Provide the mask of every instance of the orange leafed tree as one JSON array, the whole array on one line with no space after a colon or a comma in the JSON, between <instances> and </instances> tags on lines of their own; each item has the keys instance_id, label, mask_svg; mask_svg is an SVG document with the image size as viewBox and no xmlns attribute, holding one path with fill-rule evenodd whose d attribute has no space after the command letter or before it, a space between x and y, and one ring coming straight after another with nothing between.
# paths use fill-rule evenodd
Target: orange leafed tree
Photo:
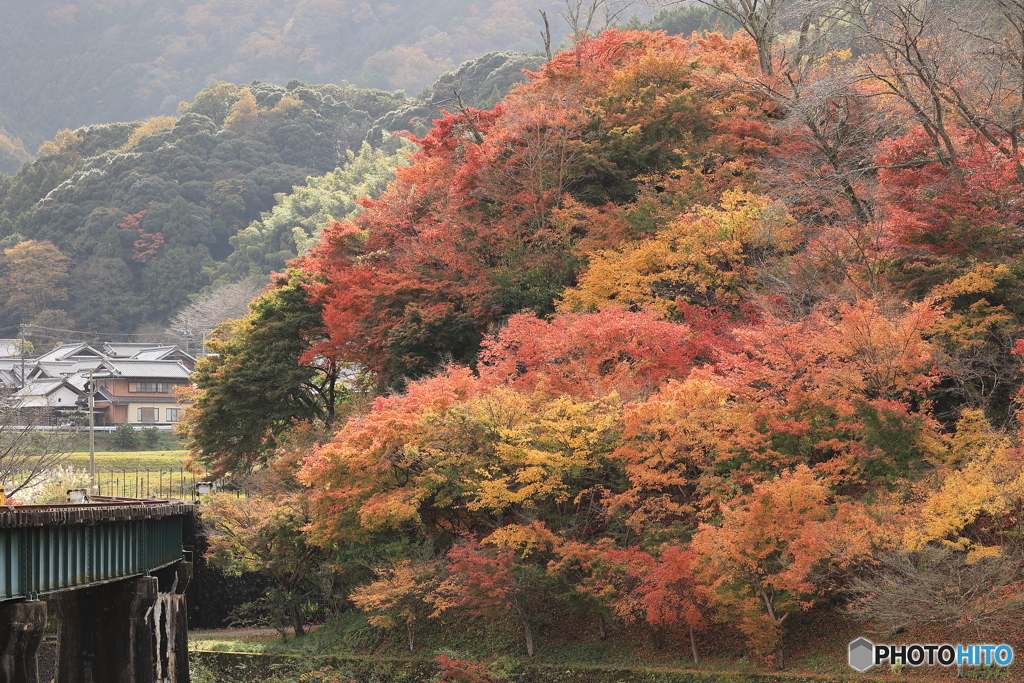
<instances>
[{"instance_id":1,"label":"orange leafed tree","mask_svg":"<svg viewBox=\"0 0 1024 683\"><path fill-rule=\"evenodd\" d=\"M371 613L368 621L375 626L387 628L401 624L405 629L409 652L415 651L415 625L430 613L432 606L430 599L441 580L441 562L419 559L396 559L388 566L375 570L376 578L372 583L358 587L349 597L359 610Z\"/></svg>"},{"instance_id":2,"label":"orange leafed tree","mask_svg":"<svg viewBox=\"0 0 1024 683\"><path fill-rule=\"evenodd\" d=\"M697 335L689 326L660 320L652 313L609 309L597 313L558 315L546 321L527 314L514 315L499 333L484 340L479 366L480 375L487 382L507 382L518 389L538 389L550 392L597 398L616 391L626 401L648 393L668 378L684 376L694 365L710 361L728 342L724 334L708 338Z\"/></svg>"},{"instance_id":3,"label":"orange leafed tree","mask_svg":"<svg viewBox=\"0 0 1024 683\"><path fill-rule=\"evenodd\" d=\"M707 589L707 597L719 617L735 624L745 635L754 650L762 656L773 658L780 669L784 667L784 621L793 610L808 609L824 594L831 570L869 555L871 550L871 524L868 517L849 503L831 506L829 489L807 466L800 466L774 480L755 486L752 493L723 508L721 524L702 524L693 541L697 581Z\"/></svg>"},{"instance_id":4,"label":"orange leafed tree","mask_svg":"<svg viewBox=\"0 0 1024 683\"><path fill-rule=\"evenodd\" d=\"M34 316L49 308L54 308L68 297L67 285L70 261L55 245L48 241L26 240L0 251L0 294L5 300L5 308L18 315L22 321L27 322Z\"/></svg>"},{"instance_id":5,"label":"orange leafed tree","mask_svg":"<svg viewBox=\"0 0 1024 683\"><path fill-rule=\"evenodd\" d=\"M733 401L727 388L707 379L694 376L681 382L669 381L647 400L634 402L623 410L623 444L612 454L628 479L628 486L608 499L609 511L639 533L656 530L680 522L690 522L696 515L714 507L714 501L720 497L718 472L722 464L764 447L765 438L757 432L752 406Z\"/></svg>"}]
</instances>

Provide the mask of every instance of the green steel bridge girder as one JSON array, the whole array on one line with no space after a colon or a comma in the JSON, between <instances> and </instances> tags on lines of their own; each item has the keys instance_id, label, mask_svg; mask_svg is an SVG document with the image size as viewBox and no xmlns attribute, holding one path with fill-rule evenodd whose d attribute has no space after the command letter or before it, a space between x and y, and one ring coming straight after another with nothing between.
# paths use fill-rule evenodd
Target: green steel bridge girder
<instances>
[{"instance_id":1,"label":"green steel bridge girder","mask_svg":"<svg viewBox=\"0 0 1024 683\"><path fill-rule=\"evenodd\" d=\"M95 585L142 575L177 562L183 558L182 535L185 516L193 514L193 505L183 502L105 498L94 498L88 504L68 505L0 507L0 601L25 598L36 599L43 594Z\"/></svg>"}]
</instances>

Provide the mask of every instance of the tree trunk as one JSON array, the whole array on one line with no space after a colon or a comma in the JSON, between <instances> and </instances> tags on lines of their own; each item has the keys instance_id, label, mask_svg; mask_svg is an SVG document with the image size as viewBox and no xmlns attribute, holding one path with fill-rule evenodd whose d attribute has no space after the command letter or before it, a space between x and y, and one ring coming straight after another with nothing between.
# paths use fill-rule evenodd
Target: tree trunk
<instances>
[{"instance_id":1,"label":"tree trunk","mask_svg":"<svg viewBox=\"0 0 1024 683\"><path fill-rule=\"evenodd\" d=\"M699 664L698 652L695 639L695 634L694 630L692 626L690 626L689 631L692 653L693 660L695 664Z\"/></svg>"},{"instance_id":2,"label":"tree trunk","mask_svg":"<svg viewBox=\"0 0 1024 683\"><path fill-rule=\"evenodd\" d=\"M414 651L414 638L413 625L411 620L406 620L406 629L409 651L412 652Z\"/></svg>"},{"instance_id":3,"label":"tree trunk","mask_svg":"<svg viewBox=\"0 0 1024 683\"><path fill-rule=\"evenodd\" d=\"M520 605L516 604L515 608L521 624L524 630L526 644L528 657L532 658L534 654L534 646L531 627L525 611Z\"/></svg>"},{"instance_id":4,"label":"tree trunk","mask_svg":"<svg viewBox=\"0 0 1024 683\"><path fill-rule=\"evenodd\" d=\"M541 34L544 45L546 58L550 62L552 58L551 47L551 33L548 19L544 10L539 10L542 17L545 29Z\"/></svg>"},{"instance_id":5,"label":"tree trunk","mask_svg":"<svg viewBox=\"0 0 1024 683\"><path fill-rule=\"evenodd\" d=\"M528 620L524 618L522 621L524 629L527 649L528 657L532 658L534 655L534 646L531 627Z\"/></svg>"},{"instance_id":6,"label":"tree trunk","mask_svg":"<svg viewBox=\"0 0 1024 683\"><path fill-rule=\"evenodd\" d=\"M292 605L289 609L291 615L294 634L297 638L305 635L301 611L301 607L298 605Z\"/></svg>"},{"instance_id":7,"label":"tree trunk","mask_svg":"<svg viewBox=\"0 0 1024 683\"><path fill-rule=\"evenodd\" d=\"M784 669L784 659L783 640L782 623L788 615L788 612L777 617L774 607L774 590L770 596L763 586L758 586L757 588L765 604L767 612L770 618L779 628L779 638L776 649L777 668L780 670Z\"/></svg>"},{"instance_id":8,"label":"tree trunk","mask_svg":"<svg viewBox=\"0 0 1024 683\"><path fill-rule=\"evenodd\" d=\"M759 55L759 62L762 72L766 75L771 77L774 73L772 58L772 37L762 37L761 39L755 40Z\"/></svg>"},{"instance_id":9,"label":"tree trunk","mask_svg":"<svg viewBox=\"0 0 1024 683\"><path fill-rule=\"evenodd\" d=\"M607 637L605 621L602 613L598 615L599 639L604 641Z\"/></svg>"}]
</instances>

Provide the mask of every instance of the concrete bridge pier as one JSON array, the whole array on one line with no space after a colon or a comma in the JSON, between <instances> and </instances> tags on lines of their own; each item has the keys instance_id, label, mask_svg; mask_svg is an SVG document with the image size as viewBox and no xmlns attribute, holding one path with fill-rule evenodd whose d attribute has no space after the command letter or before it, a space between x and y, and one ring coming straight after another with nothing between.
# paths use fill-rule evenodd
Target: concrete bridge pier
<instances>
[{"instance_id":1,"label":"concrete bridge pier","mask_svg":"<svg viewBox=\"0 0 1024 683\"><path fill-rule=\"evenodd\" d=\"M175 592L176 582L170 592L161 592L160 579L155 576L143 576L55 594L52 599L58 611L58 650L57 683L189 683L185 597Z\"/></svg>"},{"instance_id":2,"label":"concrete bridge pier","mask_svg":"<svg viewBox=\"0 0 1024 683\"><path fill-rule=\"evenodd\" d=\"M0 602L0 683L39 683L36 655L43 636L47 620L47 606L45 602L37 601Z\"/></svg>"}]
</instances>

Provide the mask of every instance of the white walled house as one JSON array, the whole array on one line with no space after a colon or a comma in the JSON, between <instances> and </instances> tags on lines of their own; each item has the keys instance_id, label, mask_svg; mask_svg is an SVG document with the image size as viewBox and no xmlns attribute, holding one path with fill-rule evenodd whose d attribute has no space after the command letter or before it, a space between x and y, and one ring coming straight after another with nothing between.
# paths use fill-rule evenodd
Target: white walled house
<instances>
[{"instance_id":1,"label":"white walled house","mask_svg":"<svg viewBox=\"0 0 1024 683\"><path fill-rule=\"evenodd\" d=\"M18 359L19 366L24 368L24 381L13 368L0 367L5 374L9 404L27 411L50 410L49 422L60 422L59 413L74 410L83 410L88 394L88 383L91 375L95 386L94 413L96 426L112 426L126 423L138 426L170 426L180 421L183 407L178 400L178 390L192 386L189 378L195 359L174 346L150 344L105 344L98 350L84 343L62 344L36 359Z\"/></svg>"},{"instance_id":2,"label":"white walled house","mask_svg":"<svg viewBox=\"0 0 1024 683\"><path fill-rule=\"evenodd\" d=\"M74 386L63 378L44 378L30 380L12 395L12 403L19 408L41 408L50 407L65 410L76 410L76 403L80 397L85 396L84 392Z\"/></svg>"}]
</instances>

